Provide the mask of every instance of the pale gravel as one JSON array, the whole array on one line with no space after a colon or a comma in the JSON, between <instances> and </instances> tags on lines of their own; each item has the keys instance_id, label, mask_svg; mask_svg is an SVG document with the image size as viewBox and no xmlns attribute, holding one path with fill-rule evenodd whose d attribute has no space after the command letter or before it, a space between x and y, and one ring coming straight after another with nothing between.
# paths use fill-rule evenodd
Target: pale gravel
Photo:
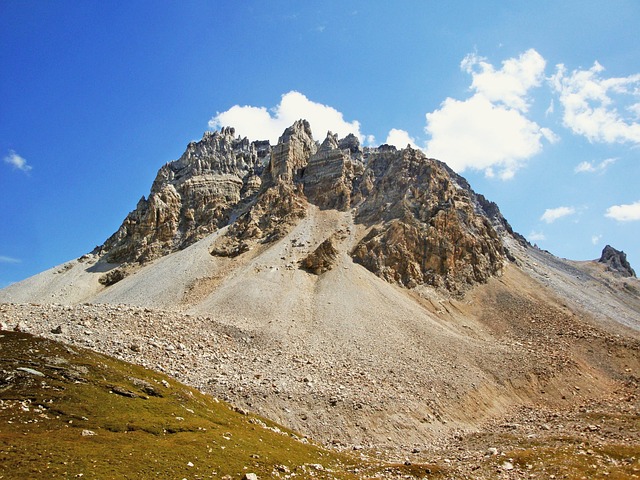
<instances>
[{"instance_id":1,"label":"pale gravel","mask_svg":"<svg viewBox=\"0 0 640 480\"><path fill-rule=\"evenodd\" d=\"M433 444L462 431L475 430L484 419L502 415L536 398L527 379L534 369L562 372L555 338L504 335L489 327L483 317L483 298L505 288L527 297L541 296L561 310L577 311L585 322L636 340L640 325L637 297L626 295L618 281L595 270L582 269L532 249L510 244L520 266L506 265L504 276L476 289L459 301L424 287L411 292L385 282L352 261L348 253L364 232L354 224L351 212L321 211L310 205L308 215L284 238L271 246L255 244L251 251L233 259L211 257L209 250L220 231L187 248L157 260L109 288L97 283L106 266L91 258L71 262L0 291L0 319L8 329L18 325L24 330L91 348L168 373L182 381L268 417L322 441L354 445L406 447ZM336 246L340 253L336 267L319 277L299 269L296 263L336 231L344 237ZM549 390L564 388L561 374ZM62 326L62 335L50 333L57 325Z\"/></svg>"}]
</instances>

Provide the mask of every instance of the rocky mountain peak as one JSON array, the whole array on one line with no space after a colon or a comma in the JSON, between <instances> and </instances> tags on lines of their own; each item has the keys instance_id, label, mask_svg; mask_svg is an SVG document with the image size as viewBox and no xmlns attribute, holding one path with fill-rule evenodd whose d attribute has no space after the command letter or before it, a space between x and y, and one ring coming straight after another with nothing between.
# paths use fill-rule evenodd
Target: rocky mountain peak
<instances>
[{"instance_id":1,"label":"rocky mountain peak","mask_svg":"<svg viewBox=\"0 0 640 480\"><path fill-rule=\"evenodd\" d=\"M338 144L338 148L344 150L348 150L351 155L355 154L362 153L362 150L359 139L353 134L348 134L347 136L339 140Z\"/></svg>"},{"instance_id":2,"label":"rocky mountain peak","mask_svg":"<svg viewBox=\"0 0 640 480\"><path fill-rule=\"evenodd\" d=\"M321 145L318 151L321 152L325 152L340 148L339 147L338 140L338 136L330 131L328 131L325 139Z\"/></svg>"},{"instance_id":3,"label":"rocky mountain peak","mask_svg":"<svg viewBox=\"0 0 640 480\"><path fill-rule=\"evenodd\" d=\"M214 132L206 132L200 141L190 143L181 158L162 166L155 180L148 199L143 198L125 220L120 228L99 250L112 263L143 263L184 247L231 223L227 234L212 251L240 255L249 250L251 242L274 242L305 215L308 203L325 210L351 211L364 233L350 254L354 260L384 279L410 288L425 284L453 292L462 292L470 286L500 273L508 255L500 236L514 234L495 204L474 193L465 180L439 161L427 158L420 150L387 146L362 148L357 137L351 134L341 139L330 131L320 146L314 141L309 123L300 119L285 130L276 145L235 136L235 130L229 126Z\"/></svg>"},{"instance_id":4,"label":"rocky mountain peak","mask_svg":"<svg viewBox=\"0 0 640 480\"><path fill-rule=\"evenodd\" d=\"M609 245L606 245L602 252L600 259L598 261L606 265L608 270L624 277L634 277L636 276L635 272L628 261L625 253L614 248Z\"/></svg>"},{"instance_id":5,"label":"rocky mountain peak","mask_svg":"<svg viewBox=\"0 0 640 480\"><path fill-rule=\"evenodd\" d=\"M270 166L271 178L276 181L292 182L298 171L305 167L310 156L316 152L317 146L313 138L310 125L306 120L298 120L292 126L287 128L279 139L277 145L272 148L272 155Z\"/></svg>"}]
</instances>

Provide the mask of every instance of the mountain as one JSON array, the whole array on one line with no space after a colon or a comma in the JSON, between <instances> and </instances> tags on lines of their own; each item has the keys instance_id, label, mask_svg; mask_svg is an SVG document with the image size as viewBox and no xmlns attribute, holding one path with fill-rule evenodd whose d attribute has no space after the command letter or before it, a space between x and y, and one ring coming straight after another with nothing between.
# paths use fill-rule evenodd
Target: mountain
<instances>
[{"instance_id":1,"label":"mountain","mask_svg":"<svg viewBox=\"0 0 640 480\"><path fill-rule=\"evenodd\" d=\"M147 197L142 198L117 231L92 253L0 290L4 325L84 346L167 373L180 380L334 446L365 446L375 450L418 451L487 430L491 424L530 425L534 432L578 407L600 412L595 406L611 405L609 420L624 433L636 427L628 418L638 407L638 373L640 366L640 285L634 274L621 275L611 265L626 267L622 256L602 255L611 261L570 262L532 246L512 229L496 205L473 191L467 182L444 164L412 148L363 147L353 134L341 139L329 132L321 144L313 139L309 124L302 120L286 129L276 145L237 137L232 127L205 134L201 141L190 143L182 157L161 167ZM636 448L638 442L619 440Z\"/></svg>"},{"instance_id":2,"label":"mountain","mask_svg":"<svg viewBox=\"0 0 640 480\"><path fill-rule=\"evenodd\" d=\"M281 238L296 219L304 217L307 206L313 205L325 211L351 212L355 224L371 227L350 252L352 259L386 280L410 287L426 284L454 291L460 291L499 272L505 259L505 249L497 233L512 230L494 205L474 193L466 182L440 162L426 158L420 151L409 148L399 151L393 147L363 148L352 134L341 141L329 132L321 145L314 143L309 123L301 120L285 131L275 147L234 137L234 129L226 128L219 132L207 132L200 142L190 144L181 158L162 167L154 182L148 199L142 198L120 228L97 252L111 263L144 264L156 258L181 249L230 224L220 255L240 253L252 243L269 244Z\"/></svg>"}]
</instances>

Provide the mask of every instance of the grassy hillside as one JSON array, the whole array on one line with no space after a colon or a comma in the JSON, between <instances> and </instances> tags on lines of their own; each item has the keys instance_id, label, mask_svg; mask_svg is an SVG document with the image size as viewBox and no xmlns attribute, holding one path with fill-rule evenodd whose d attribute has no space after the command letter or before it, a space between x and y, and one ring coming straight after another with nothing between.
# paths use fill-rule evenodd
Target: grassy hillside
<instances>
[{"instance_id":1,"label":"grassy hillside","mask_svg":"<svg viewBox=\"0 0 640 480\"><path fill-rule=\"evenodd\" d=\"M220 478L226 475L240 479L247 473L255 473L262 479L294 473L305 478L353 478L353 458L328 451L264 419L235 410L230 406L155 372L86 350L16 332L1 332L0 344L0 478Z\"/></svg>"}]
</instances>

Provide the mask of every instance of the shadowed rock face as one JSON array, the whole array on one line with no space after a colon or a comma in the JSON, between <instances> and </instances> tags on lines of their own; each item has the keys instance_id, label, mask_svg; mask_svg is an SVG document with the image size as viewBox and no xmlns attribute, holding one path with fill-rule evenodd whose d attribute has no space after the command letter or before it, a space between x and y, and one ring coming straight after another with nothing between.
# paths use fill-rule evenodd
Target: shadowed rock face
<instances>
[{"instance_id":1,"label":"shadowed rock face","mask_svg":"<svg viewBox=\"0 0 640 480\"><path fill-rule=\"evenodd\" d=\"M370 230L352 251L353 259L382 278L409 288L425 284L455 292L462 292L469 286L501 272L506 254L500 235L514 233L495 205L473 192L466 181L441 162L426 157L421 151L408 148L399 150L388 145L362 148L357 138L351 134L342 140L330 132L320 146L313 140L309 123L300 119L284 131L276 146L237 137L233 128L224 128L219 132L207 132L200 142L190 144L181 158L162 167L154 181L148 200L143 197L118 230L101 248L108 261L120 263L142 263L183 248L226 225L231 226L212 251L217 254L243 254L250 240L267 243L277 240L305 214L307 202L324 209L353 210L356 221Z\"/></svg>"},{"instance_id":2,"label":"shadowed rock face","mask_svg":"<svg viewBox=\"0 0 640 480\"><path fill-rule=\"evenodd\" d=\"M614 248L607 244L603 250L599 262L607 265L607 270L611 271L624 277L634 277L636 276L635 272L628 261L625 253Z\"/></svg>"}]
</instances>

